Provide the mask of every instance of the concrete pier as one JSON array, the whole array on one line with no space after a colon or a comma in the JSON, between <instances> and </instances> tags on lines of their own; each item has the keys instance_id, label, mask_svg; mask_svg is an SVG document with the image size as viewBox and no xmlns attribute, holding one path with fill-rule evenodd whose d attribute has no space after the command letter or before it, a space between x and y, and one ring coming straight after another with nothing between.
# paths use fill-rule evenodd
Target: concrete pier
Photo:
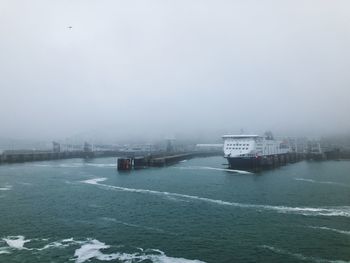
<instances>
[{"instance_id":1,"label":"concrete pier","mask_svg":"<svg viewBox=\"0 0 350 263\"><path fill-rule=\"evenodd\" d=\"M141 156L133 157L126 157L118 158L118 168L119 166L119 160L123 160L130 159L134 169L138 169L150 167L162 167L174 164L180 162L180 161L197 157L218 156L223 156L223 152L219 151L200 152L194 151L196 152L178 153L161 153L150 155ZM121 166L122 168L122 163Z\"/></svg>"},{"instance_id":2,"label":"concrete pier","mask_svg":"<svg viewBox=\"0 0 350 263\"><path fill-rule=\"evenodd\" d=\"M58 159L79 158L83 158L85 155L83 151L69 152L58 152L38 151L7 151L0 155L0 163L14 163L27 162L38 161L53 160Z\"/></svg>"}]
</instances>

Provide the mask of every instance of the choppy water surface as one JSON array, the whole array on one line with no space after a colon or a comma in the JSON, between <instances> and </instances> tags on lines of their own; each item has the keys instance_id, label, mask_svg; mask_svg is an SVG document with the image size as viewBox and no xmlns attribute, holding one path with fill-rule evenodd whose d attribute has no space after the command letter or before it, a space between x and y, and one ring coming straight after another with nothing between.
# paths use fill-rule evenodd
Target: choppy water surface
<instances>
[{"instance_id":1,"label":"choppy water surface","mask_svg":"<svg viewBox=\"0 0 350 263\"><path fill-rule=\"evenodd\" d=\"M231 172L224 167L225 159L218 157L209 157L189 160L170 167L139 170L128 173L118 173L115 168L115 158L106 158L87 161L79 159L7 165L0 166L0 262L151 262L302 262L350 262L350 162L345 161L313 162L303 162L256 174Z\"/></svg>"}]
</instances>

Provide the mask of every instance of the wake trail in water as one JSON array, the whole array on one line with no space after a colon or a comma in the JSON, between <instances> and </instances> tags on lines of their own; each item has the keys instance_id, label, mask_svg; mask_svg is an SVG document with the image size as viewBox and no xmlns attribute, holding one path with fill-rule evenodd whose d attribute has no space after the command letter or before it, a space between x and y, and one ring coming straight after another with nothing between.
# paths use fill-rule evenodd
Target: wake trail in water
<instances>
[{"instance_id":1,"label":"wake trail in water","mask_svg":"<svg viewBox=\"0 0 350 263\"><path fill-rule=\"evenodd\" d=\"M349 261L337 260L332 260L315 257L307 256L304 255L299 253L294 253L284 249L278 248L271 246L265 245L263 245L259 247L270 251L276 254L285 255L289 256L298 260L309 262L322 263L349 263Z\"/></svg>"},{"instance_id":2,"label":"wake trail in water","mask_svg":"<svg viewBox=\"0 0 350 263\"><path fill-rule=\"evenodd\" d=\"M202 166L184 166L180 167L175 167L179 169L190 170L209 170L224 171L233 173L246 174L252 174L251 172L240 170L227 169L221 168L210 167Z\"/></svg>"},{"instance_id":3,"label":"wake trail in water","mask_svg":"<svg viewBox=\"0 0 350 263\"><path fill-rule=\"evenodd\" d=\"M9 247L14 248L19 250L26 249L28 249L24 247L24 244L31 241L32 240L25 240L24 236L11 236L2 239L7 243L7 244Z\"/></svg>"},{"instance_id":4,"label":"wake trail in water","mask_svg":"<svg viewBox=\"0 0 350 263\"><path fill-rule=\"evenodd\" d=\"M323 230L330 231L346 235L350 235L350 231L341 230L332 228L330 228L322 226L323 227L317 226L309 226L309 228Z\"/></svg>"},{"instance_id":5,"label":"wake trail in water","mask_svg":"<svg viewBox=\"0 0 350 263\"><path fill-rule=\"evenodd\" d=\"M307 216L335 216L350 217L350 206L342 207L323 208L303 207L274 206L270 205L246 204L243 203L231 202L203 197L196 196L169 192L155 191L157 190L139 189L121 187L105 184L99 183L108 179L106 178L96 178L83 181L81 182L88 184L94 185L108 189L128 192L148 194L156 195L160 195L168 197L173 197L184 198L192 200L201 201L218 205L229 206L241 208L246 208L258 210L266 210L275 211L281 213L299 214Z\"/></svg>"},{"instance_id":6,"label":"wake trail in water","mask_svg":"<svg viewBox=\"0 0 350 263\"><path fill-rule=\"evenodd\" d=\"M0 191L8 191L12 189L12 186L11 185L7 185L3 187L0 187Z\"/></svg>"},{"instance_id":7,"label":"wake trail in water","mask_svg":"<svg viewBox=\"0 0 350 263\"><path fill-rule=\"evenodd\" d=\"M95 239L89 241L81 246L80 248L75 250L74 258L76 263L81 263L95 259L102 261L107 261L118 260L118 262L136 262L143 262L166 263L204 263L203 261L197 260L191 260L183 258L178 258L167 256L163 251L156 249L145 249L139 248L140 252L132 253L118 252L107 254L103 253L102 250L112 248L108 245Z\"/></svg>"},{"instance_id":8,"label":"wake trail in water","mask_svg":"<svg viewBox=\"0 0 350 263\"><path fill-rule=\"evenodd\" d=\"M322 184L335 185L345 187L350 187L350 185L345 184L331 181L319 181L311 179L303 178L294 178L294 180L307 182L312 183Z\"/></svg>"},{"instance_id":9,"label":"wake trail in water","mask_svg":"<svg viewBox=\"0 0 350 263\"><path fill-rule=\"evenodd\" d=\"M143 262L164 263L206 263L199 260L195 260L167 256L164 252L158 249L151 249L135 248L133 253L128 253L117 251L107 254L102 250L115 248L124 246L113 247L102 242L96 239L87 238L87 239L79 241L72 238L64 239L48 243L40 248L28 248L24 247L24 244L30 242L30 239L26 240L24 236L10 236L2 239L9 246L5 247L0 247L0 254L11 254L14 250L31 251L35 251L39 253L44 250L50 249L62 249L73 246L78 246L75 250L74 256L67 261L74 261L77 263L89 262L92 260L107 261L116 260L119 262L131 263L132 262L139 263ZM48 239L31 239L34 240L48 241Z\"/></svg>"}]
</instances>

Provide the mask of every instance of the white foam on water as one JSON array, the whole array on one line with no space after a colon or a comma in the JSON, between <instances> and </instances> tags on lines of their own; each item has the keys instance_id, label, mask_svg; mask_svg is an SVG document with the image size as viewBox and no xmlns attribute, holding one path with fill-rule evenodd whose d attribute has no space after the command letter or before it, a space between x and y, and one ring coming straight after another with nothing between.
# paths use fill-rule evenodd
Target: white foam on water
<instances>
[{"instance_id":1,"label":"white foam on water","mask_svg":"<svg viewBox=\"0 0 350 263\"><path fill-rule=\"evenodd\" d=\"M315 208L313 207L299 207L277 206L268 205L250 204L239 203L235 202L231 202L220 200L190 195L167 192L158 191L154 190L142 189L138 189L122 187L98 183L106 180L106 178L96 178L83 181L81 182L85 183L100 186L107 189L129 192L138 193L157 195L161 195L167 197L176 197L194 200L196 200L219 205L230 206L242 208L247 208L259 210L268 210L275 211L281 213L286 213L299 214L307 216L337 216L350 217L350 206L338 207Z\"/></svg>"},{"instance_id":2,"label":"white foam on water","mask_svg":"<svg viewBox=\"0 0 350 263\"><path fill-rule=\"evenodd\" d=\"M334 232L347 235L350 235L350 231L341 230L332 228L316 226L309 226L309 228L317 229L321 230L325 230Z\"/></svg>"},{"instance_id":3,"label":"white foam on water","mask_svg":"<svg viewBox=\"0 0 350 263\"><path fill-rule=\"evenodd\" d=\"M293 179L299 181L311 182L314 183L312 182L316 182L315 181L311 179L299 178L295 178Z\"/></svg>"},{"instance_id":4,"label":"white foam on water","mask_svg":"<svg viewBox=\"0 0 350 263\"><path fill-rule=\"evenodd\" d=\"M166 196L166 198L172 201L179 202L191 202L189 200L185 200L184 198L175 197L171 196Z\"/></svg>"},{"instance_id":5,"label":"white foam on water","mask_svg":"<svg viewBox=\"0 0 350 263\"><path fill-rule=\"evenodd\" d=\"M25 242L26 243L31 241L29 240L25 240L24 236L10 236L2 239L7 243L7 244L9 247L21 250L24 249L28 249L24 247Z\"/></svg>"},{"instance_id":6,"label":"white foam on water","mask_svg":"<svg viewBox=\"0 0 350 263\"><path fill-rule=\"evenodd\" d=\"M229 169L219 168L212 167L200 166L183 166L181 167L176 167L174 168L189 170L209 170L224 171L233 173L246 174L252 174L251 172L240 170Z\"/></svg>"},{"instance_id":7,"label":"white foam on water","mask_svg":"<svg viewBox=\"0 0 350 263\"><path fill-rule=\"evenodd\" d=\"M41 248L36 249L39 251L48 249L53 248L63 248L68 247L71 245L69 244L64 244L58 241L54 241L56 242L52 242L48 244Z\"/></svg>"},{"instance_id":8,"label":"white foam on water","mask_svg":"<svg viewBox=\"0 0 350 263\"><path fill-rule=\"evenodd\" d=\"M10 185L5 185L4 187L0 187L0 191L8 191L12 189L12 186Z\"/></svg>"},{"instance_id":9,"label":"white foam on water","mask_svg":"<svg viewBox=\"0 0 350 263\"><path fill-rule=\"evenodd\" d=\"M271 251L276 254L285 255L286 255L299 260L308 262L323 263L349 263L349 261L337 260L332 260L315 257L307 256L304 255L299 253L293 253L284 249L277 248L272 246L264 245L261 246L261 248Z\"/></svg>"},{"instance_id":10,"label":"white foam on water","mask_svg":"<svg viewBox=\"0 0 350 263\"><path fill-rule=\"evenodd\" d=\"M74 242L74 239L73 238L69 238L68 239L64 239L61 241L65 243L66 242Z\"/></svg>"},{"instance_id":11,"label":"white foam on water","mask_svg":"<svg viewBox=\"0 0 350 263\"><path fill-rule=\"evenodd\" d=\"M39 251L48 249L53 248L65 248L70 246L80 244L82 244L86 241L77 241L72 238L67 238L69 239L64 239L59 241L55 241L48 244L41 248L35 249ZM42 240L44 240L43 238Z\"/></svg>"},{"instance_id":12,"label":"white foam on water","mask_svg":"<svg viewBox=\"0 0 350 263\"><path fill-rule=\"evenodd\" d=\"M8 248L6 247L0 247L0 255L3 254L9 254L12 252L8 251Z\"/></svg>"},{"instance_id":13,"label":"white foam on water","mask_svg":"<svg viewBox=\"0 0 350 263\"><path fill-rule=\"evenodd\" d=\"M103 261L107 261L116 260L123 262L142 262L146 260L156 263L203 263L203 261L195 260L190 260L182 258L177 258L166 256L165 253L159 250L145 250L149 252L154 252L158 254L147 254L143 253L143 249L138 249L142 252L132 253L118 253L104 254L101 250L110 248L110 246L95 239L93 240L89 240L78 249L75 250L74 257L76 263L81 263L95 259Z\"/></svg>"},{"instance_id":14,"label":"white foam on water","mask_svg":"<svg viewBox=\"0 0 350 263\"><path fill-rule=\"evenodd\" d=\"M225 171L234 173L245 174L252 174L251 172L240 170L226 169L222 168L206 167L202 167L203 169L214 170L221 171Z\"/></svg>"},{"instance_id":15,"label":"white foam on water","mask_svg":"<svg viewBox=\"0 0 350 263\"><path fill-rule=\"evenodd\" d=\"M102 182L107 180L107 178L93 178L95 179L90 179L82 181L83 183L92 184L98 185L99 182Z\"/></svg>"},{"instance_id":16,"label":"white foam on water","mask_svg":"<svg viewBox=\"0 0 350 263\"><path fill-rule=\"evenodd\" d=\"M95 258L101 260L113 260L118 258L118 255L112 254L104 254L99 250L110 248L110 246L106 245L98 240L94 239L81 246L80 248L75 250L74 256L76 259L76 263L81 263L89 260Z\"/></svg>"},{"instance_id":17,"label":"white foam on water","mask_svg":"<svg viewBox=\"0 0 350 263\"><path fill-rule=\"evenodd\" d=\"M72 238L60 240L61 241L56 241L49 243L43 247L39 248L28 248L24 247L24 244L33 240L49 241L47 240L49 239L37 239L39 238L26 240L24 236L10 236L1 240L5 241L8 246L9 247L0 247L0 254L10 253L9 248L21 250L31 250L40 251L52 248L63 248L68 247L72 245L79 245L84 243L87 241L76 241Z\"/></svg>"},{"instance_id":18,"label":"white foam on water","mask_svg":"<svg viewBox=\"0 0 350 263\"><path fill-rule=\"evenodd\" d=\"M307 182L311 183L324 184L335 185L345 187L350 187L350 185L345 184L331 181L319 181L311 179L303 178L294 178L294 180Z\"/></svg>"}]
</instances>

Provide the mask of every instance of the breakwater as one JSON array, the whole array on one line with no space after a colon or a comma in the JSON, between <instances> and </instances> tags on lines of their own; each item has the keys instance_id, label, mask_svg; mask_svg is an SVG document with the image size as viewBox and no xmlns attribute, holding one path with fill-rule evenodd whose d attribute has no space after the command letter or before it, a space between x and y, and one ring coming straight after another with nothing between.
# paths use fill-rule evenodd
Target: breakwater
<instances>
[{"instance_id":1,"label":"breakwater","mask_svg":"<svg viewBox=\"0 0 350 263\"><path fill-rule=\"evenodd\" d=\"M10 163L31 162L36 161L57 160L61 159L82 158L88 158L109 157L114 157L123 156L124 152L114 151L98 151L94 152L90 151L67 151L61 152L47 151L25 150L20 151L7 151L0 155L0 163Z\"/></svg>"},{"instance_id":2,"label":"breakwater","mask_svg":"<svg viewBox=\"0 0 350 263\"><path fill-rule=\"evenodd\" d=\"M140 168L148 166L163 166L172 164L182 160L196 157L217 156L223 155L221 151L199 151L175 153L159 152L148 153L142 152L137 153L133 152L115 151L71 151L61 152L45 151L25 150L20 151L7 151L0 155L0 164L9 163L15 163L28 162L52 160L80 158L90 158L113 157L117 157L121 160L129 159L133 168Z\"/></svg>"},{"instance_id":3,"label":"breakwater","mask_svg":"<svg viewBox=\"0 0 350 263\"><path fill-rule=\"evenodd\" d=\"M222 156L224 154L220 151L193 151L195 152L177 153L163 153L150 155L130 157L126 157L118 158L118 170L123 170L140 169L150 167L161 167L174 164L179 162L185 160L197 157Z\"/></svg>"}]
</instances>

